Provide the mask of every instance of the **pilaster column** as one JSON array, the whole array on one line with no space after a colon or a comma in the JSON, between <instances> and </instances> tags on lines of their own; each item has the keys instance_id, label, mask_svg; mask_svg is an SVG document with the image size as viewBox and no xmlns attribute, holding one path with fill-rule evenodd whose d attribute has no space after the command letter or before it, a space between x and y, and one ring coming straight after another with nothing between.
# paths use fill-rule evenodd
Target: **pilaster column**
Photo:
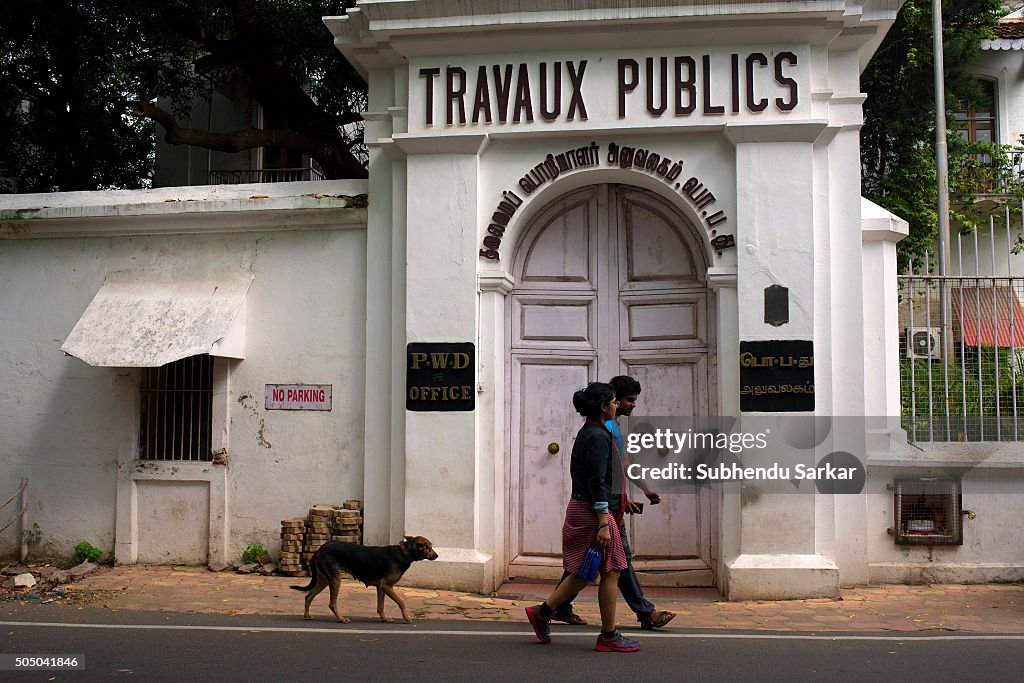
<instances>
[{"instance_id":1,"label":"pilaster column","mask_svg":"<svg viewBox=\"0 0 1024 683\"><path fill-rule=\"evenodd\" d=\"M735 144L737 183L737 252L736 315L738 323L737 348L723 348L720 356L723 414L740 416L738 402L739 383L726 378L738 377L739 341L816 340L817 321L814 304L818 283L816 279L816 221L829 219L815 213L816 187L823 181L814 143L825 129L823 122L796 126L743 126L727 129L726 136ZM739 486L732 485L723 492L722 512L723 588L729 600L797 598L838 595L838 571L834 561L818 552L817 538L816 493L766 493L757 490L756 481ZM764 315L765 289L775 284L787 288L789 320L780 326L770 325ZM747 416L770 417L775 413L761 412ZM726 309L730 304L729 297L719 294Z\"/></svg>"},{"instance_id":2,"label":"pilaster column","mask_svg":"<svg viewBox=\"0 0 1024 683\"><path fill-rule=\"evenodd\" d=\"M487 445L491 429L481 424L484 406L490 406L493 414L494 394L482 397L478 391L476 411L406 411L404 443L405 534L430 537L440 557L436 561L416 563L406 575L411 582L434 587L478 591L494 587L495 566L491 540L481 549L481 538L493 538L494 510L495 476L494 451ZM475 342L478 383L486 391L488 385L480 383L481 371L494 374L493 360L486 359L480 346L477 280L478 262L478 147L452 148L441 140L425 145L410 142L406 147L407 157L406 224L405 342ZM440 179L446 187L436 188Z\"/></svg>"}]
</instances>

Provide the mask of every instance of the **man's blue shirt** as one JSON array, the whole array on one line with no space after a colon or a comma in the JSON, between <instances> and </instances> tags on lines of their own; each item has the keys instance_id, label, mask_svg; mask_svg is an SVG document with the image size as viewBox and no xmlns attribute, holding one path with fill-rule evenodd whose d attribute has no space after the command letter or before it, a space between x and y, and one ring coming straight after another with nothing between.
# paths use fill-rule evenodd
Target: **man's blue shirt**
<instances>
[{"instance_id":1,"label":"man's blue shirt","mask_svg":"<svg viewBox=\"0 0 1024 683\"><path fill-rule=\"evenodd\" d=\"M612 467L612 484L610 488L610 493L613 500L617 501L618 495L623 492L624 488L622 480L622 469L624 466L624 438L619 425L616 419L608 419L605 424L606 428L610 431L614 438L616 443L619 461L622 467Z\"/></svg>"}]
</instances>

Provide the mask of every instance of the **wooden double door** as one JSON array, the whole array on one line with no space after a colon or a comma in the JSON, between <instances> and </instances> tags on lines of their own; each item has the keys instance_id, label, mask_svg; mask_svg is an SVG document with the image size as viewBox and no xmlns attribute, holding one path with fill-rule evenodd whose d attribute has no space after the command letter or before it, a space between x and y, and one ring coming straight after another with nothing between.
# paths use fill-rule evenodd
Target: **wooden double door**
<instances>
[{"instance_id":1,"label":"wooden double door","mask_svg":"<svg viewBox=\"0 0 1024 683\"><path fill-rule=\"evenodd\" d=\"M688 222L661 198L637 188L601 184L577 190L552 203L527 227L513 260L514 287L508 307L510 440L509 543L509 576L543 578L560 576L561 522L571 488L569 465L573 441L583 419L572 409L571 394L591 381L606 381L617 374L633 375L643 386L635 416L704 416L713 406L714 345L709 336L713 312L706 282L707 264L701 247ZM643 582L676 585L709 585L714 581L710 570L715 507L708 491L697 494L664 495L660 506L647 505L642 516L629 516L629 531L638 570L655 570ZM630 496L646 502L641 491L631 486Z\"/></svg>"}]
</instances>

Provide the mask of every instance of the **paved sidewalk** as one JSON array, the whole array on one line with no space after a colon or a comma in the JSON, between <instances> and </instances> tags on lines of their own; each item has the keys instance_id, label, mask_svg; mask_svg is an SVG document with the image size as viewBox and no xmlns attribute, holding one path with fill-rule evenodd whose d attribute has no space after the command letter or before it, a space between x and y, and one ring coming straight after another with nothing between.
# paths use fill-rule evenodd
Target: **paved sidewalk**
<instances>
[{"instance_id":1,"label":"paved sidewalk","mask_svg":"<svg viewBox=\"0 0 1024 683\"><path fill-rule=\"evenodd\" d=\"M976 633L1024 633L1024 585L1018 584L973 585L879 586L843 590L841 600L819 599L780 601L722 602L711 589L650 589L658 608L679 613L669 629L729 629L815 632L832 631L856 632L873 631L960 631ZM306 585L308 578L268 577L227 572L216 573L194 567L119 567L102 569L65 588L70 592L105 591L96 604L115 610L141 610L231 614L302 614L304 594L288 589L291 584ZM416 620L482 620L526 623L523 607L538 602L534 596L550 589L540 584L506 584L499 597L407 587L398 586ZM376 590L347 579L342 585L338 609L355 623L376 620ZM595 589L591 587L577 600L577 611L592 624L600 622ZM316 621L335 621L328 608L328 590L316 597L310 612ZM625 627L636 626L632 615L620 599L618 620ZM389 616L399 618L397 607L388 598L385 610Z\"/></svg>"}]
</instances>

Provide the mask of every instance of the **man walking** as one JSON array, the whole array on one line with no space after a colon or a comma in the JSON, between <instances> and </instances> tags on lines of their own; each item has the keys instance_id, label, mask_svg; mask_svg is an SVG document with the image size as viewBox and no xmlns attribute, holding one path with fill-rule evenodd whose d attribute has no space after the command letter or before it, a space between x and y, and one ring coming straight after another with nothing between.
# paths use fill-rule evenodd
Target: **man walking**
<instances>
[{"instance_id":1,"label":"man walking","mask_svg":"<svg viewBox=\"0 0 1024 683\"><path fill-rule=\"evenodd\" d=\"M632 377L620 375L610 379L609 384L614 390L619 403L616 419L610 419L605 424L615 439L622 467L613 467L613 484L610 493L609 512L613 514L619 511L621 493L626 490L622 475L626 468L624 439L617 420L618 416L629 416L635 408L641 388L640 383ZM636 614L642 628L648 630L664 627L675 617L675 613L663 610L657 610L653 604L645 598L632 563L632 556L626 533L625 515L623 515L620 532L627 563L626 569L620 572L618 588L628 605ZM553 611L551 619L570 624L583 624L587 623L571 609L575 594ZM661 502L660 496L642 478L633 481L644 493L653 506ZM635 512L639 509L627 496L627 512ZM562 576L563 581L568 572Z\"/></svg>"}]
</instances>

